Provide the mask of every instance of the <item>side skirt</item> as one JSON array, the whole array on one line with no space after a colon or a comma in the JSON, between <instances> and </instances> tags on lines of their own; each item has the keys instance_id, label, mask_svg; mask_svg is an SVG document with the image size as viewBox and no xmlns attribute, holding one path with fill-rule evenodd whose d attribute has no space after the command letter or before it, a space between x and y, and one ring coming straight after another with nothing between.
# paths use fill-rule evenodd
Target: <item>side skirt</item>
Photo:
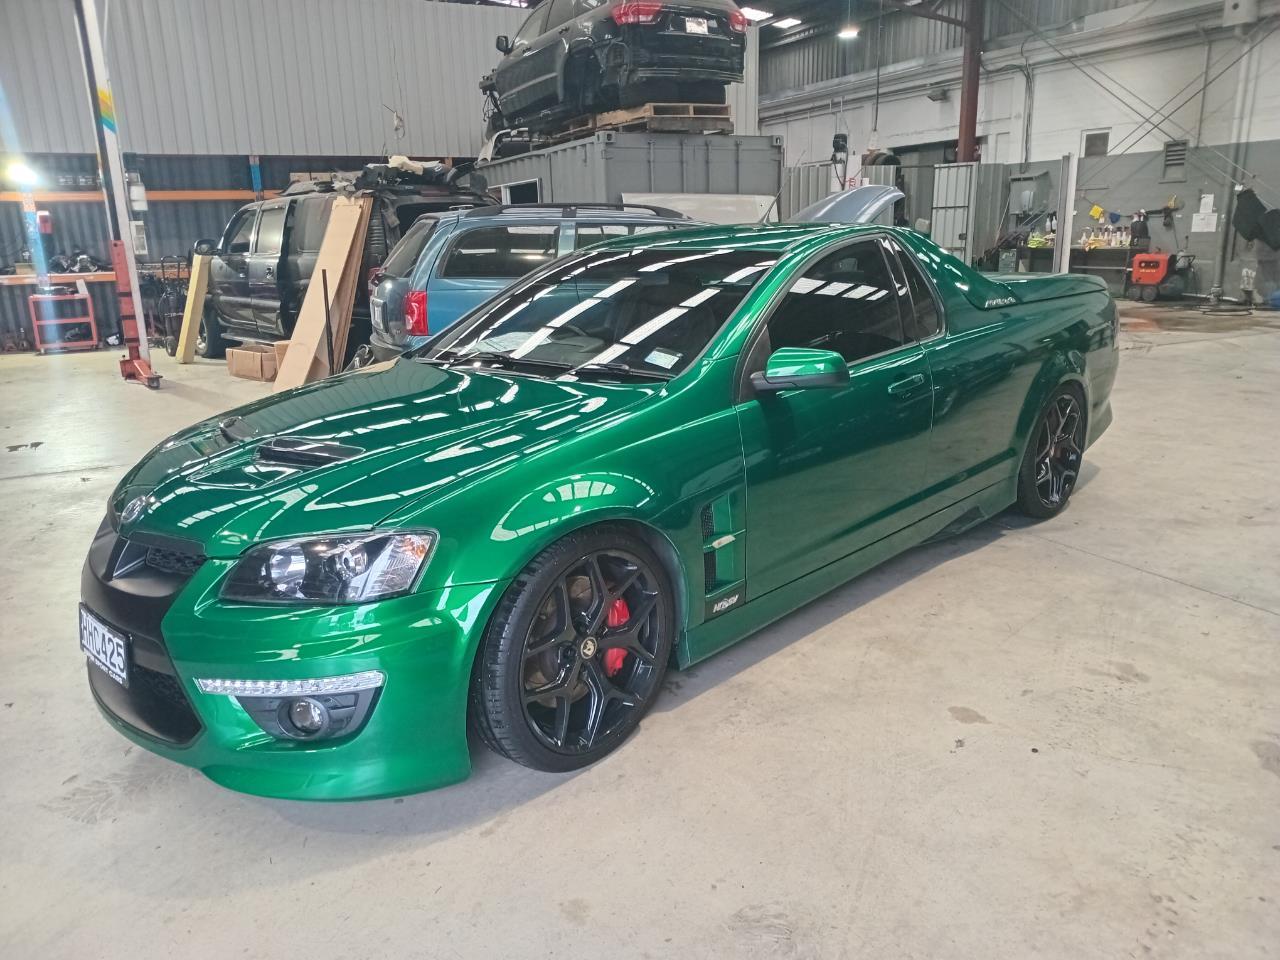
<instances>
[{"instance_id":1,"label":"side skirt","mask_svg":"<svg viewBox=\"0 0 1280 960\"><path fill-rule=\"evenodd\" d=\"M903 529L788 584L750 601L740 608L726 613L685 632L677 646L677 664L682 669L702 660L759 630L839 586L912 547L946 536L952 536L994 516L1016 501L1016 480L1015 476L992 485Z\"/></svg>"}]
</instances>

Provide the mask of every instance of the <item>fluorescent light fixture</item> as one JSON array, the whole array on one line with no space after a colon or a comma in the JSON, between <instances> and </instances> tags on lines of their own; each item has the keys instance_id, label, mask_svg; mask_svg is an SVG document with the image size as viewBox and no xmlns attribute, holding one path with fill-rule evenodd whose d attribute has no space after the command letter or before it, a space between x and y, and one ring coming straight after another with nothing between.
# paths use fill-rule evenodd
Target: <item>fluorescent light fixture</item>
<instances>
[{"instance_id":1,"label":"fluorescent light fixture","mask_svg":"<svg viewBox=\"0 0 1280 960\"><path fill-rule=\"evenodd\" d=\"M12 161L6 169L6 179L19 186L28 187L35 186L38 182L39 178L36 172L26 164L20 161Z\"/></svg>"},{"instance_id":2,"label":"fluorescent light fixture","mask_svg":"<svg viewBox=\"0 0 1280 960\"><path fill-rule=\"evenodd\" d=\"M324 678L297 680L243 680L198 678L196 682L200 690L207 694L220 694L251 697L281 697L361 691L381 687L386 679L381 671L373 670L354 674Z\"/></svg>"},{"instance_id":3,"label":"fluorescent light fixture","mask_svg":"<svg viewBox=\"0 0 1280 960\"><path fill-rule=\"evenodd\" d=\"M859 34L859 30L856 26L850 25L843 28L838 32L837 37L842 40L848 40L856 38Z\"/></svg>"},{"instance_id":4,"label":"fluorescent light fixture","mask_svg":"<svg viewBox=\"0 0 1280 960\"><path fill-rule=\"evenodd\" d=\"M766 11L751 7L741 7L740 11L749 21L756 22L770 18L772 14Z\"/></svg>"},{"instance_id":5,"label":"fluorescent light fixture","mask_svg":"<svg viewBox=\"0 0 1280 960\"><path fill-rule=\"evenodd\" d=\"M787 29L801 24L801 20L794 18L788 17L774 22L770 25L783 29Z\"/></svg>"}]
</instances>

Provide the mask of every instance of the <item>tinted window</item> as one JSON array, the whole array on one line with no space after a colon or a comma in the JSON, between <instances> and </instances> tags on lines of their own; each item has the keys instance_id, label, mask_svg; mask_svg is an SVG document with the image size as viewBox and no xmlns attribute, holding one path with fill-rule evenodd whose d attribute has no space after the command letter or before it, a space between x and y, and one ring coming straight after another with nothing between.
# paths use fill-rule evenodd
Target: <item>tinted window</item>
<instances>
[{"instance_id":1,"label":"tinted window","mask_svg":"<svg viewBox=\"0 0 1280 960\"><path fill-rule=\"evenodd\" d=\"M555 258L557 254L559 227L552 225L512 225L497 227L484 227L463 232L454 239L439 275L446 278L485 278L514 279L524 275Z\"/></svg>"},{"instance_id":2,"label":"tinted window","mask_svg":"<svg viewBox=\"0 0 1280 960\"><path fill-rule=\"evenodd\" d=\"M383 265L385 275L392 277L404 277L409 275L438 222L434 217L416 221L393 249Z\"/></svg>"},{"instance_id":3,"label":"tinted window","mask_svg":"<svg viewBox=\"0 0 1280 960\"><path fill-rule=\"evenodd\" d=\"M705 348L754 284L765 274L774 261L756 250L667 250L640 248L625 251L605 250L587 252L556 263L535 282L491 300L473 320L433 349L427 356L461 356L480 351L508 356L517 370L521 359L544 362L549 377L594 364L625 364L637 373L673 374L684 368Z\"/></svg>"},{"instance_id":4,"label":"tinted window","mask_svg":"<svg viewBox=\"0 0 1280 960\"><path fill-rule=\"evenodd\" d=\"M549 29L558 26L573 17L573 0L551 0L546 28Z\"/></svg>"},{"instance_id":5,"label":"tinted window","mask_svg":"<svg viewBox=\"0 0 1280 960\"><path fill-rule=\"evenodd\" d=\"M290 253L318 252L327 224L330 208L330 201L326 198L302 198L294 202L288 248Z\"/></svg>"},{"instance_id":6,"label":"tinted window","mask_svg":"<svg viewBox=\"0 0 1280 960\"><path fill-rule=\"evenodd\" d=\"M909 300L902 301L904 323L908 339L923 340L939 332L941 328L938 308L930 286L915 258L898 244L891 242L891 246L898 252L897 261L903 271L910 294Z\"/></svg>"},{"instance_id":7,"label":"tinted window","mask_svg":"<svg viewBox=\"0 0 1280 960\"><path fill-rule=\"evenodd\" d=\"M515 37L515 42L527 42L539 35L542 31L550 4L544 3L534 11L532 15L524 22Z\"/></svg>"},{"instance_id":8,"label":"tinted window","mask_svg":"<svg viewBox=\"0 0 1280 960\"><path fill-rule=\"evenodd\" d=\"M250 208L237 214L228 227L226 234L226 239L223 245L223 252L231 254L245 254L249 252L257 209Z\"/></svg>"},{"instance_id":9,"label":"tinted window","mask_svg":"<svg viewBox=\"0 0 1280 960\"><path fill-rule=\"evenodd\" d=\"M877 242L869 240L846 247L818 261L793 282L789 291L767 323L771 349L792 346L837 351L848 363L904 345L904 338L897 304L896 287Z\"/></svg>"},{"instance_id":10,"label":"tinted window","mask_svg":"<svg viewBox=\"0 0 1280 960\"><path fill-rule=\"evenodd\" d=\"M283 238L285 220L288 210L288 204L273 205L263 207L259 221L255 251L260 254L276 254L280 252Z\"/></svg>"},{"instance_id":11,"label":"tinted window","mask_svg":"<svg viewBox=\"0 0 1280 960\"><path fill-rule=\"evenodd\" d=\"M667 225L633 224L590 224L578 223L574 244L575 250L584 247L610 239L638 234L667 231L674 228Z\"/></svg>"}]
</instances>

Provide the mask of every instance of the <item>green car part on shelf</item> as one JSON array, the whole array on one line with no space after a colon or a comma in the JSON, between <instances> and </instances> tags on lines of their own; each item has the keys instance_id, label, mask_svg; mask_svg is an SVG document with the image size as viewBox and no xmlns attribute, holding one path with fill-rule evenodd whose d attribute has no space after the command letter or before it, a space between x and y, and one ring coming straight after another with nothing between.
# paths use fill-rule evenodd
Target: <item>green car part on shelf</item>
<instances>
[{"instance_id":1,"label":"green car part on shelf","mask_svg":"<svg viewBox=\"0 0 1280 960\"><path fill-rule=\"evenodd\" d=\"M906 548L963 530L1014 504L1033 517L1053 516L1068 502L1084 448L1107 428L1118 355L1116 310L1101 281L1088 276L981 276L919 234L889 227L805 225L703 228L609 242L540 267L410 356L267 398L179 432L152 450L117 486L83 569L80 628L94 697L107 719L129 739L238 791L305 800L396 795L454 783L469 775L468 723L497 751L539 769L570 770L606 754L632 732L657 695L665 668L692 665Z\"/></svg>"}]
</instances>

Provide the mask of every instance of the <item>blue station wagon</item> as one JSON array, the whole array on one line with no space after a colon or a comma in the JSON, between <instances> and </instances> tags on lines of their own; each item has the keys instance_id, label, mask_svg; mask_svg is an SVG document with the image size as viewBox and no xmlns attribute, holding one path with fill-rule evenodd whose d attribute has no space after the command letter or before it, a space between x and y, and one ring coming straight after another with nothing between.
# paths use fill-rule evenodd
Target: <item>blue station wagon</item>
<instances>
[{"instance_id":1,"label":"blue station wagon","mask_svg":"<svg viewBox=\"0 0 1280 960\"><path fill-rule=\"evenodd\" d=\"M372 328L370 344L374 360L387 360L425 342L526 274L560 256L606 240L698 225L681 213L665 208L631 204L548 204L530 203L488 206L425 215L416 220L384 263L384 274L370 298Z\"/></svg>"}]
</instances>

